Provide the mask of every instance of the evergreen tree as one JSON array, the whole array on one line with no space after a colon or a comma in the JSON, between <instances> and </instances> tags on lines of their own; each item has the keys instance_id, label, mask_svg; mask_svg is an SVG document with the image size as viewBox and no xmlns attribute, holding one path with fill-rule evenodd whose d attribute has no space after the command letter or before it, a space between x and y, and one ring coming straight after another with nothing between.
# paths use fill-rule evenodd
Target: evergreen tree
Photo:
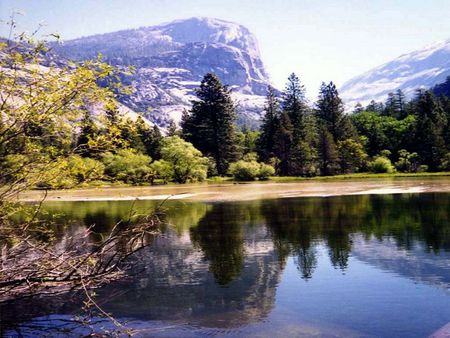
<instances>
[{"instance_id":1,"label":"evergreen tree","mask_svg":"<svg viewBox=\"0 0 450 338\"><path fill-rule=\"evenodd\" d=\"M364 110L364 109L361 103L359 101L355 106L353 112L353 113L357 114L363 112Z\"/></svg>"},{"instance_id":2,"label":"evergreen tree","mask_svg":"<svg viewBox=\"0 0 450 338\"><path fill-rule=\"evenodd\" d=\"M317 105L316 115L318 119L318 123L326 128L333 137L335 143L338 141L346 139L351 137L353 132L351 124L348 118L344 113L344 105L333 82L328 84L322 83L318 100Z\"/></svg>"},{"instance_id":3,"label":"evergreen tree","mask_svg":"<svg viewBox=\"0 0 450 338\"><path fill-rule=\"evenodd\" d=\"M415 148L423 163L428 166L429 170L434 171L438 170L442 159L446 153L445 138L444 140L445 132L444 128L447 124L447 120L444 112L438 100L437 101L431 91L418 91L416 99L416 127Z\"/></svg>"},{"instance_id":4,"label":"evergreen tree","mask_svg":"<svg viewBox=\"0 0 450 338\"><path fill-rule=\"evenodd\" d=\"M157 125L154 125L152 128L146 124L140 115L136 121L136 131L140 138L143 144L145 149L145 153L150 156L154 160L159 160L161 157L161 149L163 137Z\"/></svg>"},{"instance_id":5,"label":"evergreen tree","mask_svg":"<svg viewBox=\"0 0 450 338\"><path fill-rule=\"evenodd\" d=\"M179 131L177 126L174 120L172 119L171 119L168 124L167 129L167 136L171 137L172 136L179 136Z\"/></svg>"},{"instance_id":6,"label":"evergreen tree","mask_svg":"<svg viewBox=\"0 0 450 338\"><path fill-rule=\"evenodd\" d=\"M289 77L286 87L283 93L282 107L290 121L292 126L292 141L290 149L290 153L288 167L288 175L300 176L307 176L314 175L315 169L314 161L315 159L315 145L312 143L315 138L315 125L311 117L310 110L306 102L305 95L305 90L298 77L293 72Z\"/></svg>"},{"instance_id":7,"label":"evergreen tree","mask_svg":"<svg viewBox=\"0 0 450 338\"><path fill-rule=\"evenodd\" d=\"M282 112L279 119L276 120L276 123L274 139L274 152L279 160L279 162L275 164L277 171L279 175L284 176L289 175L290 171L290 158L291 150L293 139L293 128L289 117L286 112Z\"/></svg>"},{"instance_id":8,"label":"evergreen tree","mask_svg":"<svg viewBox=\"0 0 450 338\"><path fill-rule=\"evenodd\" d=\"M396 115L395 115L398 119L402 119L406 117L407 115L406 104L406 100L405 95L401 89L398 89L395 93L395 111Z\"/></svg>"},{"instance_id":9,"label":"evergreen tree","mask_svg":"<svg viewBox=\"0 0 450 338\"><path fill-rule=\"evenodd\" d=\"M234 104L231 98L229 89L223 85L215 74L207 73L201 82L200 88L196 92L198 100L194 101L190 112L184 113L182 121L183 136L205 155L214 158L217 170L220 175L224 175L227 171L229 163L233 161L236 157L235 135L234 124L236 117Z\"/></svg>"},{"instance_id":10,"label":"evergreen tree","mask_svg":"<svg viewBox=\"0 0 450 338\"><path fill-rule=\"evenodd\" d=\"M399 89L394 93L392 93L392 92L388 94L388 98L384 107L384 112L382 113L386 116L390 116L398 119L402 119L406 117L406 107L405 96L403 92Z\"/></svg>"},{"instance_id":11,"label":"evergreen tree","mask_svg":"<svg viewBox=\"0 0 450 338\"><path fill-rule=\"evenodd\" d=\"M86 110L80 123L80 134L78 135L77 142L76 146L78 151L81 156L86 157L93 157L96 152L96 150L91 147L92 142L89 141L95 140L99 133L99 129L96 124L91 115L87 110Z\"/></svg>"},{"instance_id":12,"label":"evergreen tree","mask_svg":"<svg viewBox=\"0 0 450 338\"><path fill-rule=\"evenodd\" d=\"M277 155L274 150L275 146L275 135L277 131L276 129L279 124L280 107L273 88L274 87L268 86L265 109L265 113L263 117L262 122L260 129L261 133L257 141L257 152L260 160L264 162L268 162L269 160Z\"/></svg>"},{"instance_id":13,"label":"evergreen tree","mask_svg":"<svg viewBox=\"0 0 450 338\"><path fill-rule=\"evenodd\" d=\"M293 130L293 142L297 143L305 138L304 118L307 112L308 108L305 102L305 90L298 77L293 72L288 78L287 84L283 93L283 98L282 105L283 111L287 113L290 120L292 124Z\"/></svg>"},{"instance_id":14,"label":"evergreen tree","mask_svg":"<svg viewBox=\"0 0 450 338\"><path fill-rule=\"evenodd\" d=\"M377 102L375 100L371 100L369 104L365 109L365 110L370 112L374 112L380 115L382 114L384 110L384 106L383 103Z\"/></svg>"},{"instance_id":15,"label":"evergreen tree","mask_svg":"<svg viewBox=\"0 0 450 338\"><path fill-rule=\"evenodd\" d=\"M319 130L319 138L318 147L320 170L321 174L326 176L335 174L336 170L338 166L338 153L336 148L336 144L332 135L325 126L321 126Z\"/></svg>"}]
</instances>

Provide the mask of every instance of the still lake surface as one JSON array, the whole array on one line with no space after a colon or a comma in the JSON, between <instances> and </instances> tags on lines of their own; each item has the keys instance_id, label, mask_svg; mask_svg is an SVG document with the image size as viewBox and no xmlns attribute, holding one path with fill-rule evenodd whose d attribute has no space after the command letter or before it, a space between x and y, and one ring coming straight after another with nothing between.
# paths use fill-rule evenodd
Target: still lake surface
<instances>
[{"instance_id":1,"label":"still lake surface","mask_svg":"<svg viewBox=\"0 0 450 338\"><path fill-rule=\"evenodd\" d=\"M136 274L122 281L113 283L98 291L98 303L118 319L127 321L129 327L143 329L138 336L166 337L238 336L254 337L427 337L450 321L450 193L424 193L420 194L368 195L315 198L293 198L232 202L169 201L165 205L168 224L153 240L153 244L140 253ZM14 336L19 332L31 336L48 331L46 325L55 325L75 313L78 305L67 295L10 304L0 307L0 315L4 335ZM61 243L67 234L72 234L94 224L96 232L104 232L129 213L132 201L114 202L48 202L44 208L64 225L60 231ZM157 201L139 201L134 206L141 212L155 208Z\"/></svg>"}]
</instances>

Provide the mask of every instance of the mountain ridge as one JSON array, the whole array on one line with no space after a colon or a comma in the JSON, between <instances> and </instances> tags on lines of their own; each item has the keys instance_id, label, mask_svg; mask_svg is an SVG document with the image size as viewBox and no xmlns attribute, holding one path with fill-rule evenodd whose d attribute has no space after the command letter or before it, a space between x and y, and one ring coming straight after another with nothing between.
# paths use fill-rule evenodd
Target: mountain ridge
<instances>
[{"instance_id":1,"label":"mountain ridge","mask_svg":"<svg viewBox=\"0 0 450 338\"><path fill-rule=\"evenodd\" d=\"M396 58L348 80L340 88L340 92L344 100L348 105L358 103L367 104L370 100L383 101L386 99L388 93L400 89L408 96L411 97L415 90L422 88L429 89L436 85L445 81L446 77L450 75L450 38L428 45L423 48L407 53L405 53Z\"/></svg>"},{"instance_id":2,"label":"mountain ridge","mask_svg":"<svg viewBox=\"0 0 450 338\"><path fill-rule=\"evenodd\" d=\"M131 75L123 71L121 77L124 84L132 86L134 92L130 95L119 96L119 101L129 108L142 114L152 121L163 127L171 120L179 121L184 109L190 109L190 103L195 97L195 90L204 75L209 72L215 72L224 84L230 85L240 119L257 120L261 117L266 89L270 81L262 61L256 37L245 27L239 24L223 20L203 17L176 20L168 23L82 37L66 41L62 46L55 46L56 53L62 57L79 61L95 58L100 53L105 61L123 70L130 65L136 68L135 73Z\"/></svg>"}]
</instances>

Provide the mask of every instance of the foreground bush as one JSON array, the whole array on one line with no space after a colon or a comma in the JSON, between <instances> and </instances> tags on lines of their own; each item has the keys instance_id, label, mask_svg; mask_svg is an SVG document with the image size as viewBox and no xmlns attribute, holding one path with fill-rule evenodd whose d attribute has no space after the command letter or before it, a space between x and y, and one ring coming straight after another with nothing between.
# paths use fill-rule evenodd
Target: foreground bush
<instances>
[{"instance_id":1,"label":"foreground bush","mask_svg":"<svg viewBox=\"0 0 450 338\"><path fill-rule=\"evenodd\" d=\"M385 157L381 156L379 157L378 157L373 161L369 163L369 171L375 173L392 173L395 171L394 167L389 159Z\"/></svg>"},{"instance_id":2,"label":"foreground bush","mask_svg":"<svg viewBox=\"0 0 450 338\"><path fill-rule=\"evenodd\" d=\"M235 180L242 181L251 181L257 178L261 180L269 179L267 178L275 174L275 169L271 166L263 163L259 163L255 161L247 161L241 160L231 164L229 168L229 172Z\"/></svg>"}]
</instances>

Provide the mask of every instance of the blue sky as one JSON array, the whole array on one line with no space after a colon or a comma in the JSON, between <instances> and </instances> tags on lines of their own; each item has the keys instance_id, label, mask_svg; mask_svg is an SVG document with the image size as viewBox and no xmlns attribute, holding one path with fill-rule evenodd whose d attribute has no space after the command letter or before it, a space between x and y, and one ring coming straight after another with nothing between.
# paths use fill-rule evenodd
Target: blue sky
<instances>
[{"instance_id":1,"label":"blue sky","mask_svg":"<svg viewBox=\"0 0 450 338\"><path fill-rule=\"evenodd\" d=\"M14 9L23 11L25 15L18 17L19 29L31 31L41 22L46 22L45 32L58 32L65 39L155 24L195 16L209 16L236 22L247 26L258 38L263 60L272 80L277 87L282 87L289 73L295 71L306 85L309 97L315 97L321 81L334 81L339 85L350 78L402 54L425 46L436 41L450 39L450 0L312 0L229 0L225 1L205 0L0 0L0 17L5 20Z\"/></svg>"}]
</instances>

